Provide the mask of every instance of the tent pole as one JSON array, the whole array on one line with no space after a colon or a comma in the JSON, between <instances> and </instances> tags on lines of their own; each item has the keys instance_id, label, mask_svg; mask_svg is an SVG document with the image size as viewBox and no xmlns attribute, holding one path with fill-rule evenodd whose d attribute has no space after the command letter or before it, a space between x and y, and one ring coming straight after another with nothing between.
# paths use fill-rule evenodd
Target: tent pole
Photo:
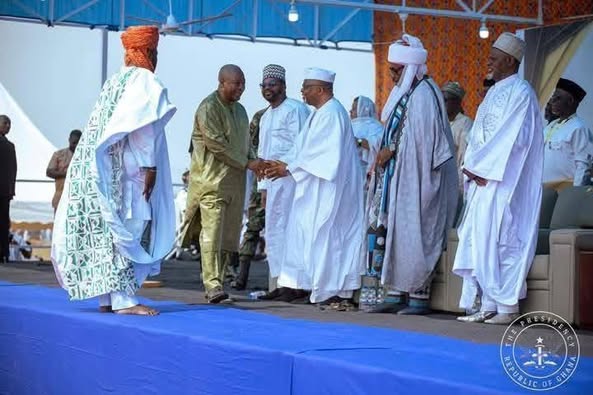
<instances>
[{"instance_id":1,"label":"tent pole","mask_svg":"<svg viewBox=\"0 0 593 395\"><path fill-rule=\"evenodd\" d=\"M101 63L102 63L101 68L101 87L102 87L107 78L107 69L108 47L108 30L105 28L101 28L101 37L102 53L101 58L102 56Z\"/></svg>"}]
</instances>

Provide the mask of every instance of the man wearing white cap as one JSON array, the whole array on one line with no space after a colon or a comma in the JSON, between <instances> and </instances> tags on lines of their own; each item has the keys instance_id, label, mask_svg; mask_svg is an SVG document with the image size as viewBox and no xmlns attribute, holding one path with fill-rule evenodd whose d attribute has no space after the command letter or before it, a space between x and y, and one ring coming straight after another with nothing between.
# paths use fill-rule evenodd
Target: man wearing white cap
<instances>
[{"instance_id":1,"label":"man wearing white cap","mask_svg":"<svg viewBox=\"0 0 593 395\"><path fill-rule=\"evenodd\" d=\"M286 93L285 70L281 65L269 64L263 70L261 89L262 95L270 105L261 118L260 125L258 157L267 160L280 160L288 164L293 158L294 154L293 148L296 137L305 123L310 111L304 103L287 97ZM264 179L258 182L258 188L262 193L262 204L265 208L265 233L267 257L271 279L277 278L280 272L280 265L283 258L285 246L290 241L285 235L285 230L294 194L295 182L292 177L285 177L274 180ZM289 301L304 296L303 292L278 288L262 299L273 299L283 301Z\"/></svg>"},{"instance_id":2,"label":"man wearing white cap","mask_svg":"<svg viewBox=\"0 0 593 395\"><path fill-rule=\"evenodd\" d=\"M465 95L465 91L458 82L448 82L441 88L454 141L456 153L456 161L459 171L461 190L463 190L463 175L461 171L463 160L469 139L469 133L472 127L473 123L472 119L463 113L462 102Z\"/></svg>"},{"instance_id":3,"label":"man wearing white cap","mask_svg":"<svg viewBox=\"0 0 593 395\"><path fill-rule=\"evenodd\" d=\"M479 107L464 161L464 170L467 191L465 214L459 230L459 243L453 269L454 273L464 278L464 285L459 307L468 309L473 305L477 290L472 284L477 283L482 292L481 301L481 310L476 314L458 318L466 322L485 322L491 324L508 324L518 316L518 301L526 295L526 277L535 254L542 189L543 146L543 130L537 97L529 84L517 75L525 47L525 42L511 33L503 33L493 45L488 60L488 66L496 83L488 92L483 102Z\"/></svg>"},{"instance_id":4,"label":"man wearing white cap","mask_svg":"<svg viewBox=\"0 0 593 395\"><path fill-rule=\"evenodd\" d=\"M359 288L362 271L358 260L362 241L362 177L357 159L358 155L350 120L347 111L333 96L334 72L310 67L306 72L301 91L305 102L315 108L306 121L295 142L294 155L289 156L288 162L274 161L265 173L271 179L284 176L292 176L296 185L285 235L287 242L278 280L278 285L291 288L311 290L310 301L314 303L332 303L343 308L352 296L353 291Z\"/></svg>"},{"instance_id":5,"label":"man wearing white cap","mask_svg":"<svg viewBox=\"0 0 593 395\"><path fill-rule=\"evenodd\" d=\"M385 126L381 148L377 156L376 170L370 182L367 208L369 235L376 234L375 250L380 250L384 241L384 255L383 260L373 258L373 270L380 275L383 286L388 290L387 305L398 310L398 314L428 314L430 290L434 269L445 246L447 232L453 224L457 206L458 192L457 170L454 157L454 146L443 98L439 87L426 74L427 52L418 38L405 34L403 38L390 46L388 57L393 78L396 83L382 112L382 116Z\"/></svg>"}]
</instances>

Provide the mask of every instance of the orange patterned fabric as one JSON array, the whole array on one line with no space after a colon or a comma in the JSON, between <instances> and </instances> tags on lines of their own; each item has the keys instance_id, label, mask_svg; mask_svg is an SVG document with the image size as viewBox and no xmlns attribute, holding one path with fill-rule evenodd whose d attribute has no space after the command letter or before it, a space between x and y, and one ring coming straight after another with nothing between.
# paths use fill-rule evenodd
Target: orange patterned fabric
<instances>
[{"instance_id":1,"label":"orange patterned fabric","mask_svg":"<svg viewBox=\"0 0 593 395\"><path fill-rule=\"evenodd\" d=\"M153 26L133 26L135 27L130 27L121 35L121 39L124 49L126 50L124 60L126 66L133 66L145 68L154 72L155 68L155 65L153 65L149 55L149 50L155 50L158 44L159 36L158 28Z\"/></svg>"},{"instance_id":2,"label":"orange patterned fabric","mask_svg":"<svg viewBox=\"0 0 593 395\"><path fill-rule=\"evenodd\" d=\"M428 73L440 86L448 81L458 81L467 93L463 101L465 112L473 118L477 107L481 101L482 83L487 71L487 57L491 46L500 33L507 31L513 32L530 26L517 24L486 22L491 34L488 39L480 39L478 35L480 21L437 17L410 15L406 22L406 32L420 38L428 52ZM390 78L387 54L389 44L402 36L402 25L397 14L374 12L374 47L376 67L376 101L378 109L382 108L393 86ZM568 2L553 0L543 0L544 23L549 24L560 22L564 17L590 13L593 8L593 0L575 0ZM537 0L496 0L485 13L513 15L533 18L537 16ZM405 6L461 10L455 0L408 0ZM401 5L401 1L391 0L375 0L380 4ZM476 1L479 5L486 1Z\"/></svg>"}]
</instances>

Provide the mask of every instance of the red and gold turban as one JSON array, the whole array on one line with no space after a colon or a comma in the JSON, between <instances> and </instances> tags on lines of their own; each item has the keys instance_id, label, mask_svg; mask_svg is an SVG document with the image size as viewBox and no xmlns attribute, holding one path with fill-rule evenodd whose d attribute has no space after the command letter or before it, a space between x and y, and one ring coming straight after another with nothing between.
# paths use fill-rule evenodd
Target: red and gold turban
<instances>
[{"instance_id":1,"label":"red and gold turban","mask_svg":"<svg viewBox=\"0 0 593 395\"><path fill-rule=\"evenodd\" d=\"M149 50L154 50L157 48L159 37L159 32L157 27L153 26L134 26L128 28L121 36L122 43L125 50L125 55L124 60L126 66L134 66L148 69L154 72L155 65L153 65L149 55Z\"/></svg>"}]
</instances>

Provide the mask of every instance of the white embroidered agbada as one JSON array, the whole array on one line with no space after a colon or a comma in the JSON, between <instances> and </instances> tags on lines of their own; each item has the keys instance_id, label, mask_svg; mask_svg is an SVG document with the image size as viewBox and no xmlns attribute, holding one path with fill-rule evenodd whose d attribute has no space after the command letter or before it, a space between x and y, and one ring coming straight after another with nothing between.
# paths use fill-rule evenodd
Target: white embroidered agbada
<instances>
[{"instance_id":1,"label":"white embroidered agbada","mask_svg":"<svg viewBox=\"0 0 593 395\"><path fill-rule=\"evenodd\" d=\"M350 297L352 291L360 287L363 269L358 258L362 242L362 182L359 162L355 160L358 154L348 113L336 99L332 98L321 107L310 114L296 140L296 156L287 166L296 184L294 196L285 234L287 244L278 281L278 285L296 289L312 290L310 300L314 303L321 302L333 296Z\"/></svg>"},{"instance_id":2,"label":"white embroidered agbada","mask_svg":"<svg viewBox=\"0 0 593 395\"><path fill-rule=\"evenodd\" d=\"M294 148L296 137L303 127L310 112L307 106L302 102L287 97L277 108L269 107L263 115L260 121L260 127L258 157L267 160L280 160L286 163L293 161L295 153ZM295 183L293 177L285 177L274 180L264 179L258 183L258 190L266 190L265 225L266 251L271 278L278 277L285 247L290 241L285 234L285 230L294 195Z\"/></svg>"},{"instance_id":3,"label":"white embroidered agbada","mask_svg":"<svg viewBox=\"0 0 593 395\"><path fill-rule=\"evenodd\" d=\"M383 125L377 120L377 116L374 104L372 100L364 96L357 97L357 117L352 120L352 125L354 136L358 139L364 139L368 141L369 149L358 147L359 152L360 162L363 176L363 180L366 180L366 175L373 165L380 146L383 133Z\"/></svg>"},{"instance_id":4,"label":"white embroidered agbada","mask_svg":"<svg viewBox=\"0 0 593 395\"><path fill-rule=\"evenodd\" d=\"M500 311L501 306L515 306L526 294L526 277L535 254L542 189L543 143L543 131L538 101L534 91L528 83L514 74L495 84L488 92L478 111L471 133L471 140L465 155L464 168L474 174L487 180L487 185L480 187L474 182L468 183L464 217L458 230L459 242L453 269L454 274L464 277L464 284L471 283L473 277L483 292L482 301L488 300L497 305L500 312L509 313L513 311ZM464 285L459 307L470 309L475 301L475 288Z\"/></svg>"},{"instance_id":5,"label":"white embroidered agbada","mask_svg":"<svg viewBox=\"0 0 593 395\"><path fill-rule=\"evenodd\" d=\"M549 183L557 183L571 181L574 186L588 185L591 181L587 179L587 171L590 167L593 156L593 133L581 118L575 114L564 120L554 120L544 129L544 136L550 136L545 139L543 180L544 184Z\"/></svg>"},{"instance_id":6,"label":"white embroidered agbada","mask_svg":"<svg viewBox=\"0 0 593 395\"><path fill-rule=\"evenodd\" d=\"M68 169L64 190L55 216L51 256L58 279L72 299L83 299L116 292L132 295L146 277L159 273L161 260L173 247L175 232L175 210L166 140L164 128L177 109L168 101L167 91L153 73L143 68L124 67L106 82ZM144 187L144 171L140 167L157 167L156 183L149 201L142 195ZM144 227L149 223L149 231Z\"/></svg>"}]
</instances>

